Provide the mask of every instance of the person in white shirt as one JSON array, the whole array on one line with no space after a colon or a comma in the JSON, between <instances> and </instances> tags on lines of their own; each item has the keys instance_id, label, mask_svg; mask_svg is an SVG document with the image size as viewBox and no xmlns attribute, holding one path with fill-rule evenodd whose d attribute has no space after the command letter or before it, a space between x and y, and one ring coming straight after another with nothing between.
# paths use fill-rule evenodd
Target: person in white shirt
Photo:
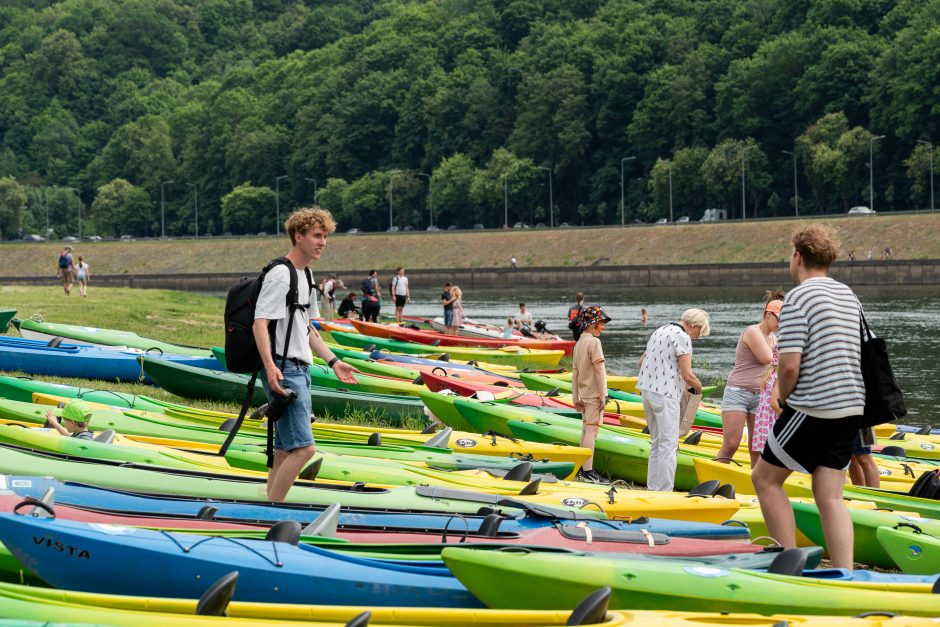
<instances>
[{"instance_id":1,"label":"person in white shirt","mask_svg":"<svg viewBox=\"0 0 940 627\"><path fill-rule=\"evenodd\" d=\"M521 329L523 328L530 329L532 325L533 318L531 312L527 311L525 303L519 303L519 312L515 319L515 324L516 328Z\"/></svg>"},{"instance_id":2,"label":"person in white shirt","mask_svg":"<svg viewBox=\"0 0 940 627\"><path fill-rule=\"evenodd\" d=\"M406 303L410 302L410 291L408 278L406 277L404 268L400 267L397 270L396 276L392 279L391 290L395 300L395 318L397 322L402 322L403 310Z\"/></svg>"}]
</instances>

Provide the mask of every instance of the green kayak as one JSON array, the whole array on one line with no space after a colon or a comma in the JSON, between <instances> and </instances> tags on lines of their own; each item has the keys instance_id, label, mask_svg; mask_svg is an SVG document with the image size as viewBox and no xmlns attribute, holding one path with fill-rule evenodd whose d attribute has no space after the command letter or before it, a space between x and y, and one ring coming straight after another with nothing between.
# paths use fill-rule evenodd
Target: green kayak
<instances>
[{"instance_id":1,"label":"green kayak","mask_svg":"<svg viewBox=\"0 0 940 627\"><path fill-rule=\"evenodd\" d=\"M731 612L777 613L784 607L789 614L852 615L875 611L887 611L909 615L936 616L940 611L940 600L928 584L857 583L789 576L732 568L607 559L599 557L555 555L507 551L483 551L452 547L443 549L442 556L449 570L476 596L491 608L562 609L602 587L611 587L610 609Z\"/></svg>"},{"instance_id":2,"label":"green kayak","mask_svg":"<svg viewBox=\"0 0 940 627\"><path fill-rule=\"evenodd\" d=\"M80 398L87 401L105 404L117 407L150 411L160 411L160 406L152 402L146 397L96 388L78 387L64 384L52 383L30 378L13 377L0 375L0 397L11 400L29 403L33 401L33 393L45 394L70 398Z\"/></svg>"},{"instance_id":3,"label":"green kayak","mask_svg":"<svg viewBox=\"0 0 940 627\"><path fill-rule=\"evenodd\" d=\"M876 532L877 542L891 558L894 564L904 572L909 574L936 575L940 569L940 523L934 522L930 529L920 521L903 523L890 527L879 527Z\"/></svg>"},{"instance_id":4,"label":"green kayak","mask_svg":"<svg viewBox=\"0 0 940 627\"><path fill-rule=\"evenodd\" d=\"M15 317L17 309L4 308L0 308L0 333L5 333L9 327L10 323Z\"/></svg>"},{"instance_id":5,"label":"green kayak","mask_svg":"<svg viewBox=\"0 0 940 627\"><path fill-rule=\"evenodd\" d=\"M888 569L895 568L896 562L877 539L877 533L881 527L891 527L904 523L916 525L926 533L940 537L940 521L915 517L891 511L879 510L869 510L851 507L849 511L854 529L854 558L856 562ZM825 539L816 504L793 501L792 505L799 530L818 546L826 547ZM934 572L940 571L940 561L935 561Z\"/></svg>"},{"instance_id":6,"label":"green kayak","mask_svg":"<svg viewBox=\"0 0 940 627\"><path fill-rule=\"evenodd\" d=\"M19 331L23 337L48 341L56 337L66 338L70 343L111 346L124 346L148 351L205 357L211 357L211 351L207 348L195 347L161 341L140 336L135 333L126 331L39 321L31 319L26 319L19 322Z\"/></svg>"},{"instance_id":7,"label":"green kayak","mask_svg":"<svg viewBox=\"0 0 940 627\"><path fill-rule=\"evenodd\" d=\"M555 389L567 393L573 392L571 382L529 373L519 373L519 377L528 389L536 391L549 391ZM698 410L694 424L699 426L721 428L722 424L720 413ZM642 402L642 397L636 394L609 388L608 393L611 399L633 402ZM703 392L710 392L715 390L714 386L703 388Z\"/></svg>"}]
</instances>

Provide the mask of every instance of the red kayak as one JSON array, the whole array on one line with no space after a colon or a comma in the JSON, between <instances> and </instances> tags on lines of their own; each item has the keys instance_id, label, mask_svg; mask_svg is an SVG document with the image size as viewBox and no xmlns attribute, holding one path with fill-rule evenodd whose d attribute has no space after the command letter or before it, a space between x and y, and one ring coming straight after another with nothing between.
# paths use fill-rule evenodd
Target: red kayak
<instances>
[{"instance_id":1,"label":"red kayak","mask_svg":"<svg viewBox=\"0 0 940 627\"><path fill-rule=\"evenodd\" d=\"M441 362L437 365L417 363L403 363L392 360L376 359L375 362L419 371L423 379L427 375L433 375L448 378L455 378L469 383L471 382L504 390L508 388L517 388L523 391L527 390L521 380L493 373L480 369L456 368L448 368L448 362Z\"/></svg>"},{"instance_id":2,"label":"red kayak","mask_svg":"<svg viewBox=\"0 0 940 627\"><path fill-rule=\"evenodd\" d=\"M416 330L396 325L380 324L354 320L349 322L362 334L377 337L437 346L455 346L485 348L497 348L507 346L516 346L530 349L543 350L563 350L566 355L571 355L575 342L568 340L542 340L530 338L474 338L446 335L433 331Z\"/></svg>"},{"instance_id":3,"label":"red kayak","mask_svg":"<svg viewBox=\"0 0 940 627\"><path fill-rule=\"evenodd\" d=\"M639 553L668 556L700 556L758 552L763 548L750 543L666 536L661 534L559 525L525 530L518 533L497 532L494 536L466 536L458 529L452 529L445 540L440 533L420 533L339 529L335 536L353 543L368 544L412 543L417 544L434 544L445 542L491 543L557 547L594 552ZM252 531L265 530L268 526L241 524L191 518L174 518L127 515L58 504L54 504L55 517L89 523L192 531L210 535L218 531ZM24 500L19 495L0 495L0 512L11 512ZM19 509L25 513L28 506Z\"/></svg>"}]
</instances>

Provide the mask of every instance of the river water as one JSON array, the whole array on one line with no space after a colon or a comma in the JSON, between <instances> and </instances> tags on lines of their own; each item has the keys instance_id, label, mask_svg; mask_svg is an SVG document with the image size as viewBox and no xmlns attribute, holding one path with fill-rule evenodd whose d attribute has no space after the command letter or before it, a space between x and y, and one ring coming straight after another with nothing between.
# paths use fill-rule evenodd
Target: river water
<instances>
[{"instance_id":1,"label":"river water","mask_svg":"<svg viewBox=\"0 0 940 627\"><path fill-rule=\"evenodd\" d=\"M587 291L586 305L600 304L613 319L601 338L610 371L634 376L649 335L659 325L674 321L689 307L703 308L711 315L711 335L694 343L693 368L705 385L724 382L733 364L735 346L742 329L760 319L763 292L754 288L701 288L621 290L600 288ZM934 328L940 318L940 288L929 287L857 288L872 330L886 339L895 373L904 392L909 413L902 422L921 425L940 424L940 401L937 394L937 356L940 352L940 338ZM574 301L574 290L532 289L521 287L513 292L464 289L465 316L481 322L504 325L508 317L518 312L518 302L525 302L533 317L545 321L549 329L570 338L566 317L567 309ZM440 289L426 290L413 290L413 302L405 308L406 315L441 316ZM650 319L646 326L641 324L641 310L646 307ZM391 314L392 310L384 305L382 314Z\"/></svg>"}]
</instances>

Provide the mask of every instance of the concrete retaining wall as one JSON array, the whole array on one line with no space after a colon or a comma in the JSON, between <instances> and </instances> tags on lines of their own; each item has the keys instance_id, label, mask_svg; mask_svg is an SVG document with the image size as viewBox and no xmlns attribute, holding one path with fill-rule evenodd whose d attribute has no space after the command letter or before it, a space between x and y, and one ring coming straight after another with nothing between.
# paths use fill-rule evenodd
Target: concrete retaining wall
<instances>
[{"instance_id":1,"label":"concrete retaining wall","mask_svg":"<svg viewBox=\"0 0 940 627\"><path fill-rule=\"evenodd\" d=\"M419 288L436 287L448 282L472 289L508 289L520 286L553 287L623 286L632 288L655 287L712 287L788 285L791 281L786 263L755 263L751 264L725 264L637 266L552 267L530 268L427 269L407 270L412 286ZM850 285L940 285L940 260L888 260L874 261L839 262L833 266L831 276ZM211 274L137 275L94 275L94 286L169 289L205 292L223 292L246 273L216 273ZM55 277L0 277L1 285L51 285L59 283ZM364 269L335 271L353 291L358 291L359 280L368 274ZM394 272L382 271L379 275L386 284Z\"/></svg>"}]
</instances>

